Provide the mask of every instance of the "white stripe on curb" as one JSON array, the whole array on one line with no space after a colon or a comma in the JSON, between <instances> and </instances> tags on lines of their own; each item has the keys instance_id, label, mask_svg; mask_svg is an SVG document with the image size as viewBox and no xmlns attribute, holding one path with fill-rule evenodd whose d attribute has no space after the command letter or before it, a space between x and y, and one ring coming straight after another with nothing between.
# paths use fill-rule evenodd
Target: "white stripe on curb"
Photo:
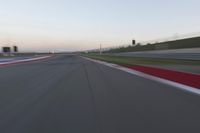
<instances>
[{"instance_id":1,"label":"white stripe on curb","mask_svg":"<svg viewBox=\"0 0 200 133\"><path fill-rule=\"evenodd\" d=\"M195 94L200 95L200 89L192 87L179 83L165 79L154 76L138 71L128 68L115 64L109 63L102 61L92 59L84 57L81 57L88 60L94 62L104 65L120 70L125 72L129 72L128 73L136 75L140 77L144 77L143 78L155 81L165 84L175 87L181 90Z\"/></svg>"},{"instance_id":2,"label":"white stripe on curb","mask_svg":"<svg viewBox=\"0 0 200 133\"><path fill-rule=\"evenodd\" d=\"M7 65L11 64L20 63L26 62L35 61L48 58L52 56L44 56L42 57L33 58L27 59L19 60L7 62L4 62L0 63L0 67L2 65Z\"/></svg>"}]
</instances>

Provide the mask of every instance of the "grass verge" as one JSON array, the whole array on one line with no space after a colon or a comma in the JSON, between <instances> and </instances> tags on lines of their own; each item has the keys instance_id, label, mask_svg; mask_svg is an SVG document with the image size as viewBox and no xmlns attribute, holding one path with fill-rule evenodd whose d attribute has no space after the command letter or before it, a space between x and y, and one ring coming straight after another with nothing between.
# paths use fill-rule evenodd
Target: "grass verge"
<instances>
[{"instance_id":1,"label":"grass verge","mask_svg":"<svg viewBox=\"0 0 200 133\"><path fill-rule=\"evenodd\" d=\"M133 57L111 56L112 55L109 55L90 54L89 54L83 54L83 56L90 58L99 60L108 62L122 65L196 65L196 66L200 65L200 61L190 60L184 60L170 59L166 59L150 58Z\"/></svg>"}]
</instances>

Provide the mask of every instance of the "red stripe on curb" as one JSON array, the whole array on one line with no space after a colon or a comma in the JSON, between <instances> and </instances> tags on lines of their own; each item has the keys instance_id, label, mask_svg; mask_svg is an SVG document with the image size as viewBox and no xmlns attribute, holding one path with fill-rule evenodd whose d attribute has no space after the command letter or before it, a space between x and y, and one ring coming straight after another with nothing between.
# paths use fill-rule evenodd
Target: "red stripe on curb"
<instances>
[{"instance_id":1,"label":"red stripe on curb","mask_svg":"<svg viewBox=\"0 0 200 133\"><path fill-rule=\"evenodd\" d=\"M136 66L125 66L131 69L135 70L148 74L158 77L166 79L172 81L187 85L192 87L199 88L200 90L200 75L196 74L193 74L181 72L170 70L163 69L151 67L135 65Z\"/></svg>"}]
</instances>

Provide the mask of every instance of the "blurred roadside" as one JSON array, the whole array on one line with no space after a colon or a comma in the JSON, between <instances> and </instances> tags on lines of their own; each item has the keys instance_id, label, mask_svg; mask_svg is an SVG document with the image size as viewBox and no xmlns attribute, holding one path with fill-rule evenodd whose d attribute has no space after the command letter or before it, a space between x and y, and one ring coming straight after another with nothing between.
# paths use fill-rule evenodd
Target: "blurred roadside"
<instances>
[{"instance_id":1,"label":"blurred roadside","mask_svg":"<svg viewBox=\"0 0 200 133\"><path fill-rule=\"evenodd\" d=\"M176 59L193 60L200 60L200 48L184 48L186 49L181 49L165 50L154 50L148 51L132 52L115 53L109 54L112 55L118 56L135 57L140 57L151 58L155 58L172 59Z\"/></svg>"},{"instance_id":2,"label":"blurred roadside","mask_svg":"<svg viewBox=\"0 0 200 133\"><path fill-rule=\"evenodd\" d=\"M0 63L4 63L16 61L24 60L38 58L51 55L52 54L42 53L36 53L38 54L34 53L16 53L18 54L13 54L5 56L6 55L1 55L0 58Z\"/></svg>"},{"instance_id":3,"label":"blurred roadside","mask_svg":"<svg viewBox=\"0 0 200 133\"><path fill-rule=\"evenodd\" d=\"M164 69L177 71L182 72L197 74L200 74L200 60L191 60L179 59L157 58L138 57L129 57L112 55L108 55L102 54L103 55L96 54L92 53L94 54L83 54L83 56L88 57L90 58L99 60L104 61L121 65L132 66L138 65L143 66L148 66L156 68L160 68Z\"/></svg>"},{"instance_id":4,"label":"blurred roadside","mask_svg":"<svg viewBox=\"0 0 200 133\"><path fill-rule=\"evenodd\" d=\"M164 69L176 71L190 73L196 74L200 74L200 65L173 65L167 64L169 65L145 65L147 66L151 66L151 67Z\"/></svg>"}]
</instances>

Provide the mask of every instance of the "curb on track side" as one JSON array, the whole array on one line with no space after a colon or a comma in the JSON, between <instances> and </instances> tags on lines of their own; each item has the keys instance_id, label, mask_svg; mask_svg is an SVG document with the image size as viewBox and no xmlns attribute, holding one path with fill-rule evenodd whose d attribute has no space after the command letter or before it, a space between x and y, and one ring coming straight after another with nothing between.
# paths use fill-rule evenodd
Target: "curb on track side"
<instances>
[{"instance_id":1,"label":"curb on track side","mask_svg":"<svg viewBox=\"0 0 200 133\"><path fill-rule=\"evenodd\" d=\"M161 69L157 70L157 68L151 68L140 66L121 66L116 64L108 63L106 62L93 59L84 57L81 58L83 58L90 61L101 64L107 66L123 71L127 72L131 74L136 75L143 78L155 81L169 85L177 88L178 89L195 94L200 95L200 75L191 74L187 73L178 72L169 70ZM176 78L178 77L179 79Z\"/></svg>"},{"instance_id":2,"label":"curb on track side","mask_svg":"<svg viewBox=\"0 0 200 133\"><path fill-rule=\"evenodd\" d=\"M18 60L8 62L4 62L0 63L0 67L10 66L11 65L15 65L19 64L32 62L35 61L44 60L49 58L53 56L41 56L43 57L32 58L28 59Z\"/></svg>"}]
</instances>

